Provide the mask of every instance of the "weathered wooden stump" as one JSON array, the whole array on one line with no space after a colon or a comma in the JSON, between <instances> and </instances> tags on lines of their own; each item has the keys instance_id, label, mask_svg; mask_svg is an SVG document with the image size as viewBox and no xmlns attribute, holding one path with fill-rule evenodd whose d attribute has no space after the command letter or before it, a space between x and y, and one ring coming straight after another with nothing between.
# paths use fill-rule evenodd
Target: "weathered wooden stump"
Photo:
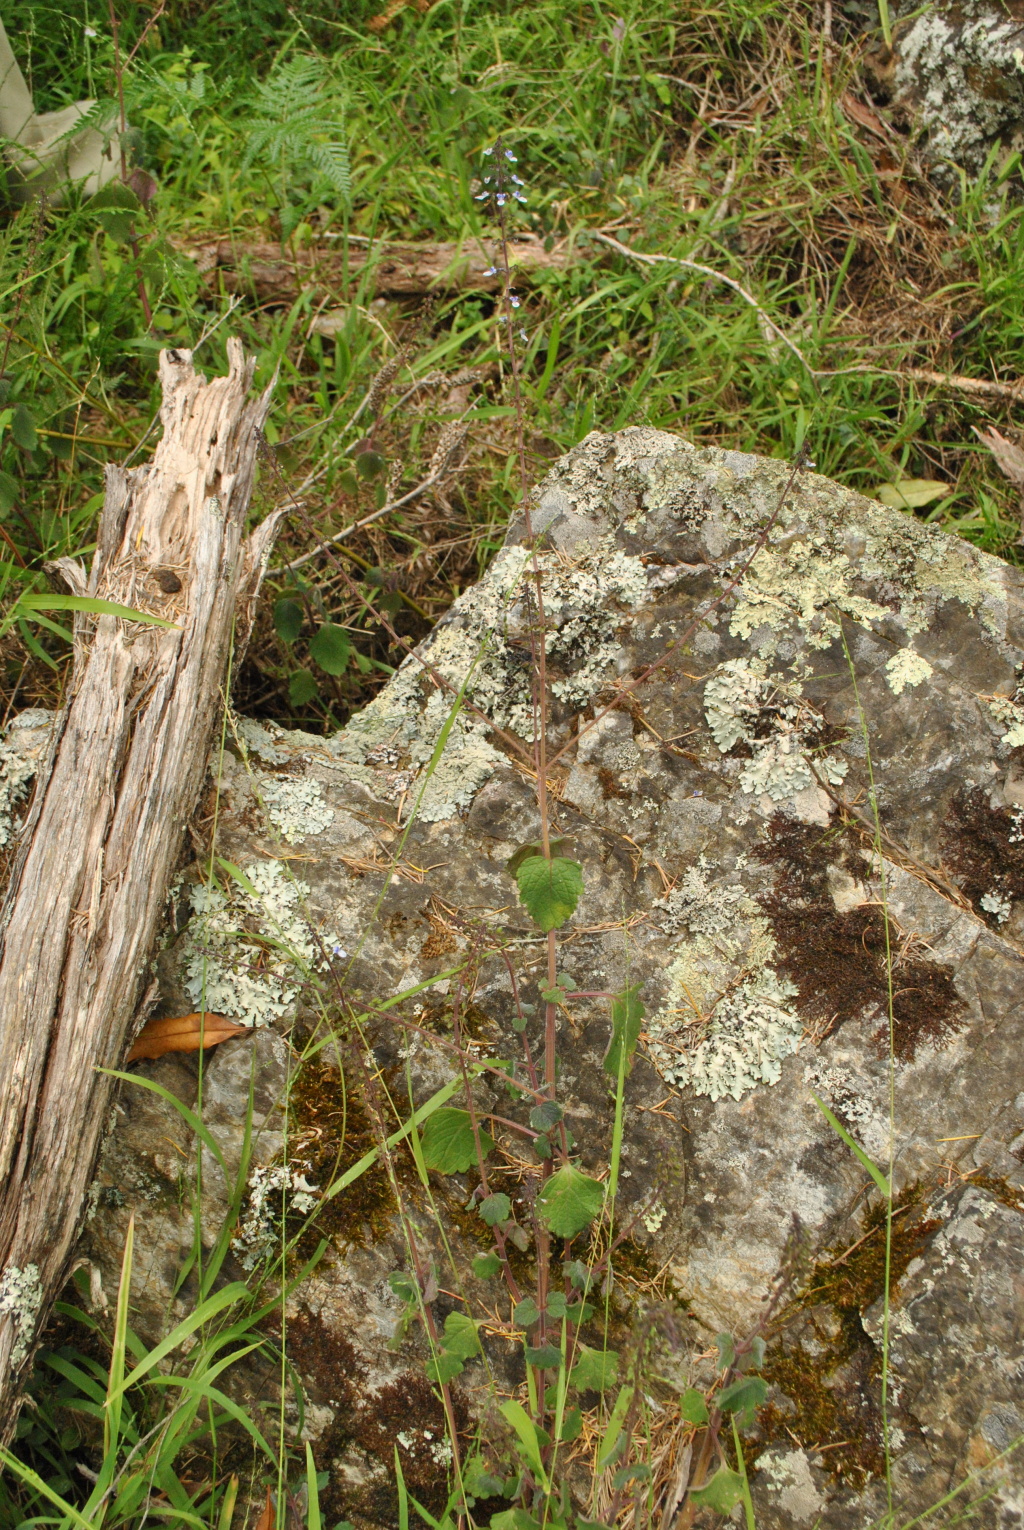
<instances>
[{"instance_id":1,"label":"weathered wooden stump","mask_svg":"<svg viewBox=\"0 0 1024 1530\"><path fill-rule=\"evenodd\" d=\"M0 1122L0 1440L9 1437L19 1406L20 1383L36 1334L69 1269L111 1095L111 1080L101 1069L116 1067L148 989L148 962L169 876L200 790L232 645L244 644L265 562L282 512L276 512L245 538L258 432L269 406L270 391L249 397L254 364L229 340L229 373L208 382L194 371L189 351L165 351L160 358L163 436L150 464L128 471L111 468L92 572L64 559L59 570L73 590L150 612L177 624L169 630L104 616L77 618L73 675L67 704L54 723L50 755L15 854L0 923L0 1053L5 1067Z\"/></svg>"}]
</instances>

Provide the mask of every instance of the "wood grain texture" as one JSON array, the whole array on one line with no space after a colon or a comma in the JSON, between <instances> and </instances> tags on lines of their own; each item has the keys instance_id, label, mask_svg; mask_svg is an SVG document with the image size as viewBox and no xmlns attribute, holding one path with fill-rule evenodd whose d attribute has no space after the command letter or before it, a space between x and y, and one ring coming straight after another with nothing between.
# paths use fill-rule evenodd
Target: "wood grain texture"
<instances>
[{"instance_id":1,"label":"wood grain texture","mask_svg":"<svg viewBox=\"0 0 1024 1530\"><path fill-rule=\"evenodd\" d=\"M497 293L503 284L501 251L495 241L468 240L463 243L383 243L370 249L351 243L346 258L340 248L322 244L290 252L279 244L223 240L181 247L182 253L194 260L211 285L222 285L227 291L254 292L263 302L289 302L304 289L342 300L350 277L359 275L370 265L370 289L378 295L422 296L432 292L476 290ZM541 239L526 237L510 242L509 259L514 280L527 281L542 270L564 270L579 258L570 239L558 239L549 251Z\"/></svg>"},{"instance_id":2,"label":"wood grain texture","mask_svg":"<svg viewBox=\"0 0 1024 1530\"><path fill-rule=\"evenodd\" d=\"M0 1440L10 1438L31 1346L68 1271L111 1097L111 1080L96 1069L118 1066L144 998L158 919L186 823L196 804L221 703L230 645L245 646L259 584L280 516L276 511L247 539L244 535L259 429L267 412L270 391L250 398L253 368L237 341L228 341L229 375L207 381L194 371L190 351L164 351L160 358L163 436L150 463L130 471L111 468L92 570L63 559L59 569L71 588L153 613L179 624L174 631L109 618L76 617L76 645L69 701L55 723L48 770L40 772L0 917L0 1048L5 1078L0 1100ZM16 1305L10 1294L33 1265L43 1294L36 1313ZM154 571L173 569L182 588L168 594Z\"/></svg>"}]
</instances>

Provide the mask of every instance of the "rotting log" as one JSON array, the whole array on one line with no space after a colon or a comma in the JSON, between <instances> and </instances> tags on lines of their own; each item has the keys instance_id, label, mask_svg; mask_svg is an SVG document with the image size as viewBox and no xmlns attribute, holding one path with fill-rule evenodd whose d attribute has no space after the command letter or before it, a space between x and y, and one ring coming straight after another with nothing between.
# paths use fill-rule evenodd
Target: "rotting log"
<instances>
[{"instance_id":1,"label":"rotting log","mask_svg":"<svg viewBox=\"0 0 1024 1530\"><path fill-rule=\"evenodd\" d=\"M378 296L424 296L432 292L461 291L499 292L503 284L501 247L494 241L474 240L463 243L387 242L366 248L350 241L346 256L338 247L319 244L290 252L277 243L249 243L223 240L180 246L211 284L220 281L229 292L253 292L264 303L291 303L300 291L311 290L325 297L343 299L347 277L359 276L369 264L369 285ZM546 270L564 270L583 257L569 238L555 241L549 250L539 238L527 237L510 241L508 252L513 278L528 281L535 273Z\"/></svg>"},{"instance_id":2,"label":"rotting log","mask_svg":"<svg viewBox=\"0 0 1024 1530\"><path fill-rule=\"evenodd\" d=\"M250 398L254 365L235 340L228 341L229 375L207 381L193 370L191 352L170 350L160 354L163 436L150 463L130 471L110 467L92 571L69 559L57 566L72 590L145 611L177 624L172 630L104 616L76 616L75 650L67 703L55 720L48 765L41 773L14 860L0 919L0 1047L5 1082L0 1099L0 1441L10 1439L34 1342L70 1268L111 1097L112 1080L99 1069L117 1066L146 1007L151 953L168 882L203 781L231 651L248 637L257 592L282 511L275 512L245 538L258 434L269 406L270 390Z\"/></svg>"}]
</instances>

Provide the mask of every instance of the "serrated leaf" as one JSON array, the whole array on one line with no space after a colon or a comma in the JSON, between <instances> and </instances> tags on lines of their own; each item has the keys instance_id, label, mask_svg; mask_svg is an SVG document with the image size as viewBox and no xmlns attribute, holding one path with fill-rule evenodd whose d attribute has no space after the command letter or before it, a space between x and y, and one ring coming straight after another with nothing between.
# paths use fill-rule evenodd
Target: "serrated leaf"
<instances>
[{"instance_id":1,"label":"serrated leaf","mask_svg":"<svg viewBox=\"0 0 1024 1530\"><path fill-rule=\"evenodd\" d=\"M502 1492L502 1481L491 1474L482 1457L474 1455L463 1466L462 1478L466 1491L478 1498L496 1496Z\"/></svg>"},{"instance_id":2,"label":"serrated leaf","mask_svg":"<svg viewBox=\"0 0 1024 1530\"><path fill-rule=\"evenodd\" d=\"M548 1131L564 1117L564 1107L558 1102L554 1100L545 1100L530 1111L529 1124L536 1131Z\"/></svg>"},{"instance_id":3,"label":"serrated leaf","mask_svg":"<svg viewBox=\"0 0 1024 1530\"><path fill-rule=\"evenodd\" d=\"M750 1376L739 1379L724 1389L715 1400L721 1413L736 1413L737 1423L742 1427L749 1427L754 1421L756 1409L764 1404L769 1390L766 1383L761 1377Z\"/></svg>"},{"instance_id":4,"label":"serrated leaf","mask_svg":"<svg viewBox=\"0 0 1024 1530\"><path fill-rule=\"evenodd\" d=\"M583 891L582 869L576 861L561 857L546 859L542 856L530 856L522 862L515 873L521 900L540 929L546 933L564 924L575 910Z\"/></svg>"},{"instance_id":5,"label":"serrated leaf","mask_svg":"<svg viewBox=\"0 0 1024 1530\"><path fill-rule=\"evenodd\" d=\"M35 423L30 412L24 404L18 404L13 411L10 427L12 438L20 449L27 453L35 452L38 443L38 439Z\"/></svg>"},{"instance_id":6,"label":"serrated leaf","mask_svg":"<svg viewBox=\"0 0 1024 1530\"><path fill-rule=\"evenodd\" d=\"M344 673L348 665L352 646L344 629L334 623L324 622L311 640L309 646L309 653L314 662L329 675L339 676Z\"/></svg>"},{"instance_id":7,"label":"serrated leaf","mask_svg":"<svg viewBox=\"0 0 1024 1530\"><path fill-rule=\"evenodd\" d=\"M494 1226L508 1219L511 1209L511 1203L509 1197L502 1193L495 1193L484 1198L479 1205L479 1214L488 1226Z\"/></svg>"},{"instance_id":8,"label":"serrated leaf","mask_svg":"<svg viewBox=\"0 0 1024 1530\"><path fill-rule=\"evenodd\" d=\"M874 490L875 498L890 507L900 509L919 508L945 496L951 492L951 485L943 481L920 479L902 479L895 482L880 485Z\"/></svg>"},{"instance_id":9,"label":"serrated leaf","mask_svg":"<svg viewBox=\"0 0 1024 1530\"><path fill-rule=\"evenodd\" d=\"M578 1352L579 1357L570 1374L569 1383L581 1391L604 1391L615 1385L618 1377L618 1353L613 1350L600 1350L582 1346Z\"/></svg>"},{"instance_id":10,"label":"serrated leaf","mask_svg":"<svg viewBox=\"0 0 1024 1530\"><path fill-rule=\"evenodd\" d=\"M418 1291L417 1286L411 1277L403 1271L393 1271L387 1277L389 1288L400 1299L407 1302L413 1302L417 1301Z\"/></svg>"},{"instance_id":11,"label":"serrated leaf","mask_svg":"<svg viewBox=\"0 0 1024 1530\"><path fill-rule=\"evenodd\" d=\"M490 1520L490 1530L541 1530L540 1522L525 1510L520 1508L512 1508L493 1515Z\"/></svg>"},{"instance_id":12,"label":"serrated leaf","mask_svg":"<svg viewBox=\"0 0 1024 1530\"><path fill-rule=\"evenodd\" d=\"M471 1358L480 1353L481 1347L476 1324L467 1314L455 1311L445 1318L443 1343L445 1352L456 1356L463 1361Z\"/></svg>"},{"instance_id":13,"label":"serrated leaf","mask_svg":"<svg viewBox=\"0 0 1024 1530\"><path fill-rule=\"evenodd\" d=\"M501 1260L497 1253L490 1252L483 1254L479 1254L474 1257L472 1264L472 1272L477 1278L484 1279L491 1278L501 1270Z\"/></svg>"},{"instance_id":14,"label":"serrated leaf","mask_svg":"<svg viewBox=\"0 0 1024 1530\"><path fill-rule=\"evenodd\" d=\"M559 1368L562 1363L562 1354L559 1348L551 1344L546 1344L538 1346L525 1346L525 1357L528 1364L543 1369Z\"/></svg>"},{"instance_id":15,"label":"serrated leaf","mask_svg":"<svg viewBox=\"0 0 1024 1530\"><path fill-rule=\"evenodd\" d=\"M589 1293L593 1282L593 1277L587 1265L582 1260L574 1260L566 1267L572 1285L585 1294Z\"/></svg>"},{"instance_id":16,"label":"serrated leaf","mask_svg":"<svg viewBox=\"0 0 1024 1530\"><path fill-rule=\"evenodd\" d=\"M543 856L543 845L541 841L527 843L518 847L506 863L506 870L515 877L519 868L526 859L536 856ZM568 847L571 842L571 836L561 836L549 839L549 846L552 857L564 857L569 854Z\"/></svg>"},{"instance_id":17,"label":"serrated leaf","mask_svg":"<svg viewBox=\"0 0 1024 1530\"><path fill-rule=\"evenodd\" d=\"M604 1070L617 1080L621 1068L625 1075L629 1074L645 1011L639 998L640 986L629 986L620 992L612 1002L612 1034L603 1062Z\"/></svg>"},{"instance_id":18,"label":"serrated leaf","mask_svg":"<svg viewBox=\"0 0 1024 1530\"><path fill-rule=\"evenodd\" d=\"M679 1406L681 1418L685 1421L698 1427L707 1424L709 1417L708 1411L704 1395L698 1390L694 1388L688 1388L682 1395Z\"/></svg>"},{"instance_id":19,"label":"serrated leaf","mask_svg":"<svg viewBox=\"0 0 1024 1530\"><path fill-rule=\"evenodd\" d=\"M732 1335L726 1332L722 1332L715 1336L715 1343L718 1354L716 1367L719 1372L725 1372L735 1361L735 1345Z\"/></svg>"},{"instance_id":20,"label":"serrated leaf","mask_svg":"<svg viewBox=\"0 0 1024 1530\"><path fill-rule=\"evenodd\" d=\"M539 1320L540 1310L533 1298L526 1298L514 1306L513 1318L516 1323L525 1327L530 1327Z\"/></svg>"},{"instance_id":21,"label":"serrated leaf","mask_svg":"<svg viewBox=\"0 0 1024 1530\"><path fill-rule=\"evenodd\" d=\"M290 705L297 708L308 704L318 695L319 687L315 677L307 670L301 669L296 671L290 676L288 684L288 695Z\"/></svg>"},{"instance_id":22,"label":"serrated leaf","mask_svg":"<svg viewBox=\"0 0 1024 1530\"><path fill-rule=\"evenodd\" d=\"M690 1496L691 1501L699 1506L709 1508L720 1514L728 1513L742 1498L743 1490L743 1479L738 1473L726 1467L721 1467L704 1487L691 1489Z\"/></svg>"},{"instance_id":23,"label":"serrated leaf","mask_svg":"<svg viewBox=\"0 0 1024 1530\"><path fill-rule=\"evenodd\" d=\"M301 631L304 613L300 603L286 597L276 601L273 608L273 622L277 635L287 646L295 643Z\"/></svg>"},{"instance_id":24,"label":"serrated leaf","mask_svg":"<svg viewBox=\"0 0 1024 1530\"><path fill-rule=\"evenodd\" d=\"M548 1179L537 1196L536 1205L537 1214L556 1236L569 1239L574 1237L595 1219L604 1203L605 1186L570 1164L565 1164Z\"/></svg>"},{"instance_id":25,"label":"serrated leaf","mask_svg":"<svg viewBox=\"0 0 1024 1530\"><path fill-rule=\"evenodd\" d=\"M423 1127L422 1146L427 1167L444 1174L463 1172L477 1164L477 1148L470 1115L467 1111L450 1107L442 1107L432 1114ZM494 1146L494 1139L480 1127L479 1131L480 1151L485 1158Z\"/></svg>"},{"instance_id":26,"label":"serrated leaf","mask_svg":"<svg viewBox=\"0 0 1024 1530\"><path fill-rule=\"evenodd\" d=\"M426 1373L428 1379L438 1385L446 1384L461 1374L464 1368L461 1359L443 1350L437 1357L427 1362Z\"/></svg>"}]
</instances>

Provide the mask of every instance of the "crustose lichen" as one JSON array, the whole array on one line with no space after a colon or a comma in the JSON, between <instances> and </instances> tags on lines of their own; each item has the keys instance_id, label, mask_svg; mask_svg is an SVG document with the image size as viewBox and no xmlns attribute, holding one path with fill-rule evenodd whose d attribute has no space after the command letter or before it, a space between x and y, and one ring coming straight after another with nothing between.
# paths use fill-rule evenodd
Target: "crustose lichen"
<instances>
[{"instance_id":1,"label":"crustose lichen","mask_svg":"<svg viewBox=\"0 0 1024 1530\"><path fill-rule=\"evenodd\" d=\"M10 1368L17 1369L24 1360L35 1329L36 1319L42 1303L43 1295L38 1267L30 1262L22 1269L14 1265L7 1266L0 1281L0 1313L11 1318L14 1328L14 1340L10 1357Z\"/></svg>"}]
</instances>

